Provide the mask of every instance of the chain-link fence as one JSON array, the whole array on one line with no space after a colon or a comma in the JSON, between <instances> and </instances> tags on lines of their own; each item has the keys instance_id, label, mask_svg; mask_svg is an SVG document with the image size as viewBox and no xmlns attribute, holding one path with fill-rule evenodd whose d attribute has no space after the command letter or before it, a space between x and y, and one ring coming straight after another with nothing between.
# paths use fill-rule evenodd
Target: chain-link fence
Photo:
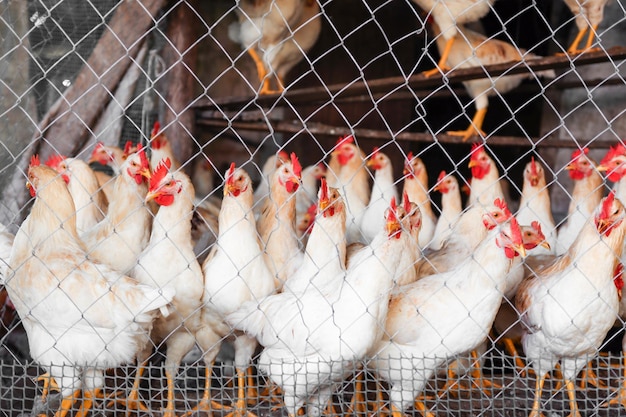
<instances>
[{"instance_id":1,"label":"chain-link fence","mask_svg":"<svg viewBox=\"0 0 626 417\"><path fill-rule=\"evenodd\" d=\"M5 415L219 414L308 415L545 415L622 415L626 406L621 261L626 227L622 187L626 149L623 144L626 11L621 1L441 0L352 0L124 1L1 1L0 6L1 197L0 212L0 414Z\"/></svg>"}]
</instances>

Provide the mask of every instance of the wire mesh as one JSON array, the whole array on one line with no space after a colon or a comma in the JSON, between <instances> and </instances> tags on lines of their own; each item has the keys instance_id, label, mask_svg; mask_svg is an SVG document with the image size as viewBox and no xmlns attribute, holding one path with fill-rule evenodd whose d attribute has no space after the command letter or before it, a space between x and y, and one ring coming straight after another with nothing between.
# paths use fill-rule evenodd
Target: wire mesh
<instances>
[{"instance_id":1,"label":"wire mesh","mask_svg":"<svg viewBox=\"0 0 626 417\"><path fill-rule=\"evenodd\" d=\"M257 415L296 415L301 406L308 415L490 415L563 414L577 407L582 415L621 415L624 404L622 280L623 207L605 197L615 182L617 200L622 199L624 47L626 12L621 1L284 0L196 1L3 1L0 7L1 198L0 271L0 415L57 414L67 408L72 415L228 413L245 409ZM51 165L55 154L70 157L54 167L62 176L34 168L33 154ZM524 261L512 255L524 237L528 252ZM508 209L524 227L518 239ZM599 17L586 9L597 3L604 13ZM60 388L48 390L49 372ZM493 204L496 196L505 199L509 208ZM403 203L403 189L413 205Z\"/></svg>"}]
</instances>

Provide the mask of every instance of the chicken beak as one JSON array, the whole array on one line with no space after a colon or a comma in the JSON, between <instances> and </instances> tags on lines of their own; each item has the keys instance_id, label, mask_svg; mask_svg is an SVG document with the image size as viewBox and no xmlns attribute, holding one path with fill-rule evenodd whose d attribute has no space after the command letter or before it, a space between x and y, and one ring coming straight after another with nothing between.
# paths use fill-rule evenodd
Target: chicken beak
<instances>
[{"instance_id":1,"label":"chicken beak","mask_svg":"<svg viewBox=\"0 0 626 417\"><path fill-rule=\"evenodd\" d=\"M604 235L607 230L608 230L612 223L609 221L605 219L598 219L597 222L596 227L598 232L602 235Z\"/></svg>"},{"instance_id":2,"label":"chicken beak","mask_svg":"<svg viewBox=\"0 0 626 417\"><path fill-rule=\"evenodd\" d=\"M139 172L140 175L147 180L148 180L151 178L152 174L150 170L150 168L142 168Z\"/></svg>"},{"instance_id":3,"label":"chicken beak","mask_svg":"<svg viewBox=\"0 0 626 417\"><path fill-rule=\"evenodd\" d=\"M478 166L478 161L474 160L470 160L468 164L468 168L472 168L476 166Z\"/></svg>"},{"instance_id":4,"label":"chicken beak","mask_svg":"<svg viewBox=\"0 0 626 417\"><path fill-rule=\"evenodd\" d=\"M604 165L598 165L596 168L597 171L601 172L605 172L609 170L609 167Z\"/></svg>"},{"instance_id":5,"label":"chicken beak","mask_svg":"<svg viewBox=\"0 0 626 417\"><path fill-rule=\"evenodd\" d=\"M540 246L548 250L551 250L551 247L549 243L545 240L540 243Z\"/></svg>"},{"instance_id":6,"label":"chicken beak","mask_svg":"<svg viewBox=\"0 0 626 417\"><path fill-rule=\"evenodd\" d=\"M330 201L327 199L320 199L319 202L319 211L321 212L325 211L328 206L330 205Z\"/></svg>"},{"instance_id":7,"label":"chicken beak","mask_svg":"<svg viewBox=\"0 0 626 417\"><path fill-rule=\"evenodd\" d=\"M568 171L570 170L574 170L575 169L575 165L571 163L567 165L566 165L564 169Z\"/></svg>"},{"instance_id":8,"label":"chicken beak","mask_svg":"<svg viewBox=\"0 0 626 417\"><path fill-rule=\"evenodd\" d=\"M153 200L163 193L159 190L154 190L156 191L152 191L148 192L145 198L145 203L147 203Z\"/></svg>"},{"instance_id":9,"label":"chicken beak","mask_svg":"<svg viewBox=\"0 0 626 417\"><path fill-rule=\"evenodd\" d=\"M516 252L523 258L527 257L526 256L526 250L523 244L516 244L512 246L512 249Z\"/></svg>"},{"instance_id":10,"label":"chicken beak","mask_svg":"<svg viewBox=\"0 0 626 417\"><path fill-rule=\"evenodd\" d=\"M399 222L395 220L390 220L392 221L387 221L386 225L386 229L389 237L391 237L395 235L401 230L401 226ZM396 236L399 237L399 234Z\"/></svg>"}]
</instances>

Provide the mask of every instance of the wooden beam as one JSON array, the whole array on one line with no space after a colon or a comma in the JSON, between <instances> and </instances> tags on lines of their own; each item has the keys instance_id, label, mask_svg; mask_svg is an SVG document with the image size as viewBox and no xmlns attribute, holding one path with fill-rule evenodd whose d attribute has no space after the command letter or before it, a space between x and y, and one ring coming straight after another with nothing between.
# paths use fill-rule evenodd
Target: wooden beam
<instances>
[{"instance_id":1,"label":"wooden beam","mask_svg":"<svg viewBox=\"0 0 626 417\"><path fill-rule=\"evenodd\" d=\"M296 134L300 133L318 136L331 136L335 137L353 133L359 138L378 139L386 141L394 140L398 141L421 142L431 143L435 142L451 144L471 143L472 141L463 142L459 137L448 135L443 133L435 135L425 132L403 132L393 135L387 131L356 128L352 130L346 127L331 126L319 123L308 123L304 124L287 121L272 123L271 128L273 132ZM535 147L571 148L587 147L592 148L609 148L614 142L597 140L585 141L561 140L555 134L540 138L531 138L512 136L490 136L486 142L491 146L512 146ZM223 131L229 128L238 131L269 131L270 128L267 123L259 122L242 122L212 119L199 119L198 124L205 127ZM478 136L475 140L479 140Z\"/></svg>"},{"instance_id":2,"label":"wooden beam","mask_svg":"<svg viewBox=\"0 0 626 417\"><path fill-rule=\"evenodd\" d=\"M258 106L267 107L279 105L282 100L292 105L300 103L307 103L340 99L362 95L389 94L407 87L417 91L422 90L431 90L444 84L458 83L469 80L530 72L536 72L548 69L574 68L579 66L626 59L626 47L614 47L607 50L593 51L574 56L562 55L545 57L531 60L498 64L482 67L456 69L444 75L437 75L427 78L420 73L407 78L401 77L390 77L366 81L359 79L347 84L338 84L320 87L314 87L295 90L288 90L281 94L270 94L261 96L231 97L220 99L208 99L200 101L194 106L198 109L205 109L218 108L222 109L237 108L253 103Z\"/></svg>"}]
</instances>

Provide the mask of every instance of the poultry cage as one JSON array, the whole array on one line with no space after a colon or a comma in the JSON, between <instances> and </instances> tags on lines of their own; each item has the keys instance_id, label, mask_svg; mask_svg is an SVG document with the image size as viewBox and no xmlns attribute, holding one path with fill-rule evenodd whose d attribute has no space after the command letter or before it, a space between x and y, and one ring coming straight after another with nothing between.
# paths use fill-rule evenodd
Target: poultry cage
<instances>
[{"instance_id":1,"label":"poultry cage","mask_svg":"<svg viewBox=\"0 0 626 417\"><path fill-rule=\"evenodd\" d=\"M621 262L626 224L622 196L625 118L626 9L620 0L219 0L208 2L197 0L31 0L0 3L2 94L0 288L0 415L255 415L419 415L428 416L623 415L626 404Z\"/></svg>"}]
</instances>

